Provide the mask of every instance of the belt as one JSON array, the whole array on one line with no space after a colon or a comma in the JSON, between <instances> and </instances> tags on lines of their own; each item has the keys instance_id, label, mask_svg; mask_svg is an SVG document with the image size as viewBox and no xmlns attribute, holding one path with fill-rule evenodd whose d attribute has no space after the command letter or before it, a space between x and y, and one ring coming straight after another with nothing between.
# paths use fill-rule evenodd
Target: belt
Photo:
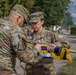
<instances>
[{"instance_id":1,"label":"belt","mask_svg":"<svg viewBox=\"0 0 76 75\"><path fill-rule=\"evenodd\" d=\"M39 67L44 65L45 64L49 64L53 63L53 59L50 57L43 57L43 58L38 61L39 62L33 63L35 62L27 63L27 65L31 65L35 67Z\"/></svg>"}]
</instances>

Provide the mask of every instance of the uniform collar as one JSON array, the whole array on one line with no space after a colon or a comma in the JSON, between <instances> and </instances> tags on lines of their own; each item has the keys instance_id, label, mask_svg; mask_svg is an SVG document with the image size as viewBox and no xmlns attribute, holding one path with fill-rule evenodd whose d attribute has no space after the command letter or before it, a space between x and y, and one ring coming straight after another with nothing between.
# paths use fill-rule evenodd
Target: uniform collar
<instances>
[{"instance_id":1,"label":"uniform collar","mask_svg":"<svg viewBox=\"0 0 76 75\"><path fill-rule=\"evenodd\" d=\"M42 32L38 33L39 32L34 31L35 34L43 34L45 32L45 28L42 28Z\"/></svg>"}]
</instances>

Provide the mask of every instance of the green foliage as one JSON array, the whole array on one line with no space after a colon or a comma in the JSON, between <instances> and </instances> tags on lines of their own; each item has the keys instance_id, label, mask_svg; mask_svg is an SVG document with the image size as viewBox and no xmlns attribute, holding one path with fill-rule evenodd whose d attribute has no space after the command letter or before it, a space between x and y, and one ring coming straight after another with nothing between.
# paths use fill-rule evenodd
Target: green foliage
<instances>
[{"instance_id":1,"label":"green foliage","mask_svg":"<svg viewBox=\"0 0 76 75\"><path fill-rule=\"evenodd\" d=\"M8 15L10 10L11 10L12 7L16 4L20 4L27 8L31 14L32 13L38 11L43 11L45 14L45 25L49 26L52 25L61 25L63 22L64 18L64 14L67 9L68 5L70 2L70 0L0 0L0 17L3 17Z\"/></svg>"},{"instance_id":2,"label":"green foliage","mask_svg":"<svg viewBox=\"0 0 76 75\"><path fill-rule=\"evenodd\" d=\"M35 2L34 0L12 0L13 4L13 5L18 4L20 4L27 8L28 10L32 10L31 9L33 6ZM10 1L11 0L9 0L9 1Z\"/></svg>"},{"instance_id":3,"label":"green foliage","mask_svg":"<svg viewBox=\"0 0 76 75\"><path fill-rule=\"evenodd\" d=\"M64 26L67 28L75 24L73 24L73 23L71 14L68 12L66 12L65 15L63 23L63 27Z\"/></svg>"},{"instance_id":4,"label":"green foliage","mask_svg":"<svg viewBox=\"0 0 76 75\"><path fill-rule=\"evenodd\" d=\"M70 34L72 35L76 35L76 26L73 26L70 28L71 32Z\"/></svg>"},{"instance_id":5,"label":"green foliage","mask_svg":"<svg viewBox=\"0 0 76 75\"><path fill-rule=\"evenodd\" d=\"M9 9L8 0L0 0L0 17L2 17L8 15L8 11L11 9Z\"/></svg>"},{"instance_id":6,"label":"green foliage","mask_svg":"<svg viewBox=\"0 0 76 75\"><path fill-rule=\"evenodd\" d=\"M3 17L8 15L10 10L11 10L12 7L16 4L20 4L24 6L25 7L30 11L30 10L34 4L34 0L0 0L0 17Z\"/></svg>"},{"instance_id":7,"label":"green foliage","mask_svg":"<svg viewBox=\"0 0 76 75\"><path fill-rule=\"evenodd\" d=\"M61 25L64 17L64 14L67 9L67 7L70 2L70 0L35 0L35 4L31 12L39 11L43 11L45 14L45 19L46 23L45 21L46 25Z\"/></svg>"}]
</instances>

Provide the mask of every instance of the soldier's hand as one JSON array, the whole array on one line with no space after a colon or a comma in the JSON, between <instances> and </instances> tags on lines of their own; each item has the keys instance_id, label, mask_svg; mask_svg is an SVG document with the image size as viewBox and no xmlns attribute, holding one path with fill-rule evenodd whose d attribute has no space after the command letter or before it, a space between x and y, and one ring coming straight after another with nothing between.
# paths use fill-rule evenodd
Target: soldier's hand
<instances>
[{"instance_id":1,"label":"soldier's hand","mask_svg":"<svg viewBox=\"0 0 76 75\"><path fill-rule=\"evenodd\" d=\"M37 44L33 47L38 50L39 53L41 50L41 45L39 44Z\"/></svg>"},{"instance_id":2,"label":"soldier's hand","mask_svg":"<svg viewBox=\"0 0 76 75\"><path fill-rule=\"evenodd\" d=\"M56 46L55 44L50 44L47 46L47 50L51 51L55 51L54 50Z\"/></svg>"}]
</instances>

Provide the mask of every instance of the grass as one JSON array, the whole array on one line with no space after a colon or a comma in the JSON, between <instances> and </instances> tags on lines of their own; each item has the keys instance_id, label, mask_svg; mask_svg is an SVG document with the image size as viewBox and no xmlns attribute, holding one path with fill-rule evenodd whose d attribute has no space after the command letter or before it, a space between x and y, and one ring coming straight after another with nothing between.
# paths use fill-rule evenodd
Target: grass
<instances>
[{"instance_id":1,"label":"grass","mask_svg":"<svg viewBox=\"0 0 76 75\"><path fill-rule=\"evenodd\" d=\"M58 75L76 75L76 57L74 58L72 63L68 63L64 66L61 68L60 69L57 74Z\"/></svg>"}]
</instances>

